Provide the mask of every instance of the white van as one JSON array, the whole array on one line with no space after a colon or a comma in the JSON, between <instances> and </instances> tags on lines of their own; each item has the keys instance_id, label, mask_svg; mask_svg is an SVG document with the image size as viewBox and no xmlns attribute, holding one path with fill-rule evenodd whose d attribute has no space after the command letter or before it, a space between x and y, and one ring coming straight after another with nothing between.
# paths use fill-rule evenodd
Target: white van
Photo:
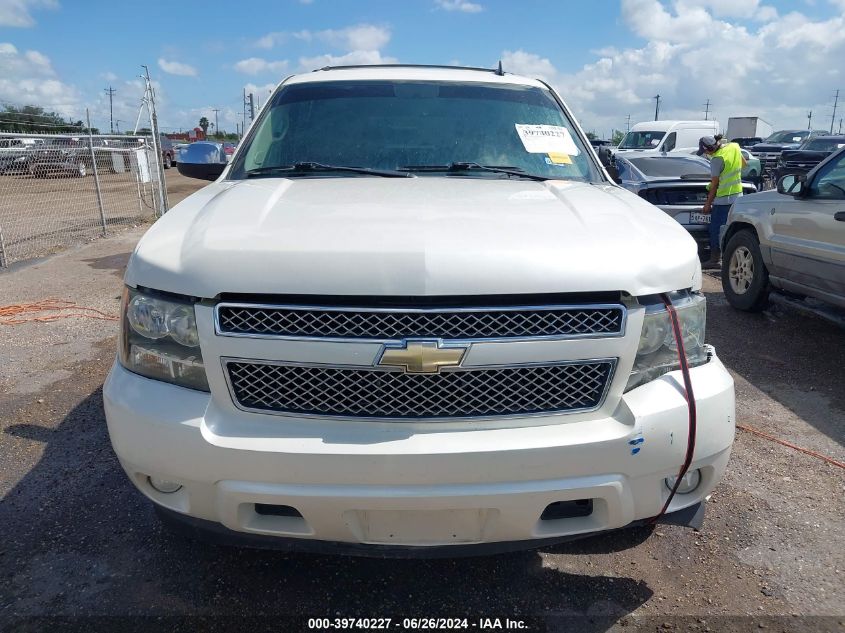
<instances>
[{"instance_id":1,"label":"white van","mask_svg":"<svg viewBox=\"0 0 845 633\"><path fill-rule=\"evenodd\" d=\"M699 139L703 136L714 136L719 133L720 127L718 121L678 121L667 120L636 123L622 140L615 152L622 153L643 153L658 154L666 152L676 152L689 153L698 149Z\"/></svg>"}]
</instances>

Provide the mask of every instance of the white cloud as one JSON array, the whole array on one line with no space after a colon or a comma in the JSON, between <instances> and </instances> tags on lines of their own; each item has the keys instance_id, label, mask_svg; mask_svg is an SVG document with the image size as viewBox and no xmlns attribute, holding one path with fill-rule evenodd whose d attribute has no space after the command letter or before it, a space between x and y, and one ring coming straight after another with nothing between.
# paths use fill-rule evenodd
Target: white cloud
<instances>
[{"instance_id":1,"label":"white cloud","mask_svg":"<svg viewBox=\"0 0 845 633\"><path fill-rule=\"evenodd\" d=\"M330 29L318 31L301 30L292 34L295 38L309 42L316 40L321 41L335 48L351 52L363 50L367 51L380 50L391 40L391 33L388 27L366 24L359 24L341 29Z\"/></svg>"},{"instance_id":2,"label":"white cloud","mask_svg":"<svg viewBox=\"0 0 845 633\"><path fill-rule=\"evenodd\" d=\"M60 6L56 0L0 0L0 26L15 27L31 27L35 25L35 21L31 14L32 10L44 8L49 9L56 9Z\"/></svg>"},{"instance_id":3,"label":"white cloud","mask_svg":"<svg viewBox=\"0 0 845 633\"><path fill-rule=\"evenodd\" d=\"M287 36L286 32L270 32L257 39L254 44L256 48L270 49L286 40Z\"/></svg>"},{"instance_id":4,"label":"white cloud","mask_svg":"<svg viewBox=\"0 0 845 633\"><path fill-rule=\"evenodd\" d=\"M301 57L299 60L299 68L300 72L306 72L327 66L358 65L365 64L388 64L398 62L394 57L384 56L378 51L372 50L362 50L360 51L353 51L344 55L338 56L327 54L311 57Z\"/></svg>"},{"instance_id":5,"label":"white cloud","mask_svg":"<svg viewBox=\"0 0 845 633\"><path fill-rule=\"evenodd\" d=\"M100 74L100 77L107 81L115 81L119 78L118 77L115 73L111 72L105 72Z\"/></svg>"},{"instance_id":6,"label":"white cloud","mask_svg":"<svg viewBox=\"0 0 845 633\"><path fill-rule=\"evenodd\" d=\"M254 75L261 73L268 72L278 73L283 72L287 69L288 65L287 60L271 61L257 57L252 57L238 61L234 65L234 69L238 72L245 74Z\"/></svg>"},{"instance_id":7,"label":"white cloud","mask_svg":"<svg viewBox=\"0 0 845 633\"><path fill-rule=\"evenodd\" d=\"M448 11L456 11L468 13L474 13L481 12L483 9L482 5L464 0L434 0L438 8Z\"/></svg>"},{"instance_id":8,"label":"white cloud","mask_svg":"<svg viewBox=\"0 0 845 633\"><path fill-rule=\"evenodd\" d=\"M169 61L163 58L158 58L158 66L166 73L179 76L195 76L198 74L196 68L190 65L181 62L173 61Z\"/></svg>"},{"instance_id":9,"label":"white cloud","mask_svg":"<svg viewBox=\"0 0 845 633\"><path fill-rule=\"evenodd\" d=\"M61 81L57 76L48 57L36 50L19 51L12 43L0 43L0 102L6 102L18 105L36 105L59 113L66 116L80 117L80 103L79 94L76 88Z\"/></svg>"},{"instance_id":10,"label":"white cloud","mask_svg":"<svg viewBox=\"0 0 845 633\"><path fill-rule=\"evenodd\" d=\"M502 54L501 59L504 71L516 74L525 75L534 78L540 78L549 81L553 81L557 76L558 72L549 59L530 53L521 50L513 51L506 50Z\"/></svg>"},{"instance_id":11,"label":"white cloud","mask_svg":"<svg viewBox=\"0 0 845 633\"><path fill-rule=\"evenodd\" d=\"M536 51L503 51L502 58L505 71L540 77L554 84L587 129L606 130L625 127L626 115L631 114L631 123L654 118L654 95L661 94L661 118L702 118L706 99L714 104L716 116L724 126L730 116L759 115L777 127L806 126L806 110L829 114L833 89L845 85L845 71L840 60L845 59L845 14L823 19L812 19L795 11L782 16L753 0L671 0L622 0L622 18L633 33L647 40L642 46L623 49L610 47L594 51L595 59L578 69L565 73ZM822 127L829 126L829 116Z\"/></svg>"}]
</instances>

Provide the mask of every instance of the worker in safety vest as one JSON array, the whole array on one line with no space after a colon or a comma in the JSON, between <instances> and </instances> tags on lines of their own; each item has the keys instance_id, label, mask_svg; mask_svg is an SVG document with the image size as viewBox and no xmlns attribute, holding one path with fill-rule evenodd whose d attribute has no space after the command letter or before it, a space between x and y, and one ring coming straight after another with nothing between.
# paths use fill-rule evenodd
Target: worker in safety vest
<instances>
[{"instance_id":1,"label":"worker in safety vest","mask_svg":"<svg viewBox=\"0 0 845 633\"><path fill-rule=\"evenodd\" d=\"M721 227L725 225L730 207L737 198L742 195L741 173L746 164L738 144L722 142L720 137L705 136L700 138L697 154L707 156L711 163L711 181L708 186L708 196L703 208L703 213L710 215L709 233L710 253L710 260L704 264L704 268L718 269L721 255L719 237Z\"/></svg>"}]
</instances>

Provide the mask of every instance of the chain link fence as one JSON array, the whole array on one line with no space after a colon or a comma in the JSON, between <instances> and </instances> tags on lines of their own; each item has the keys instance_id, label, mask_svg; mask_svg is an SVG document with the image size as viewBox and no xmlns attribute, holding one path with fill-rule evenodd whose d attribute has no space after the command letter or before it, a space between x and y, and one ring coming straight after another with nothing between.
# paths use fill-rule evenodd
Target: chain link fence
<instances>
[{"instance_id":1,"label":"chain link fence","mask_svg":"<svg viewBox=\"0 0 845 633\"><path fill-rule=\"evenodd\" d=\"M11 263L48 255L71 245L89 241L113 231L150 221L166 211L165 183L151 137L139 136L68 134L47 135L26 133L20 134L0 133L0 267L8 267Z\"/></svg>"}]
</instances>

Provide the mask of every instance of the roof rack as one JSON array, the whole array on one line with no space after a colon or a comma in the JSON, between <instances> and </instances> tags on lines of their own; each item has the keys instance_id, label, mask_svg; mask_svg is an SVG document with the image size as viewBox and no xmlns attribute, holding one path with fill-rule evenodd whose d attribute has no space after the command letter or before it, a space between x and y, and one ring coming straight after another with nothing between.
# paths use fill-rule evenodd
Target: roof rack
<instances>
[{"instance_id":1,"label":"roof rack","mask_svg":"<svg viewBox=\"0 0 845 633\"><path fill-rule=\"evenodd\" d=\"M503 77L504 73L501 61L499 61L497 68L489 68L465 66L417 64L371 64L349 65L327 66L313 70L313 72L332 70L374 68L428 68L447 69L466 70L490 72Z\"/></svg>"}]
</instances>

